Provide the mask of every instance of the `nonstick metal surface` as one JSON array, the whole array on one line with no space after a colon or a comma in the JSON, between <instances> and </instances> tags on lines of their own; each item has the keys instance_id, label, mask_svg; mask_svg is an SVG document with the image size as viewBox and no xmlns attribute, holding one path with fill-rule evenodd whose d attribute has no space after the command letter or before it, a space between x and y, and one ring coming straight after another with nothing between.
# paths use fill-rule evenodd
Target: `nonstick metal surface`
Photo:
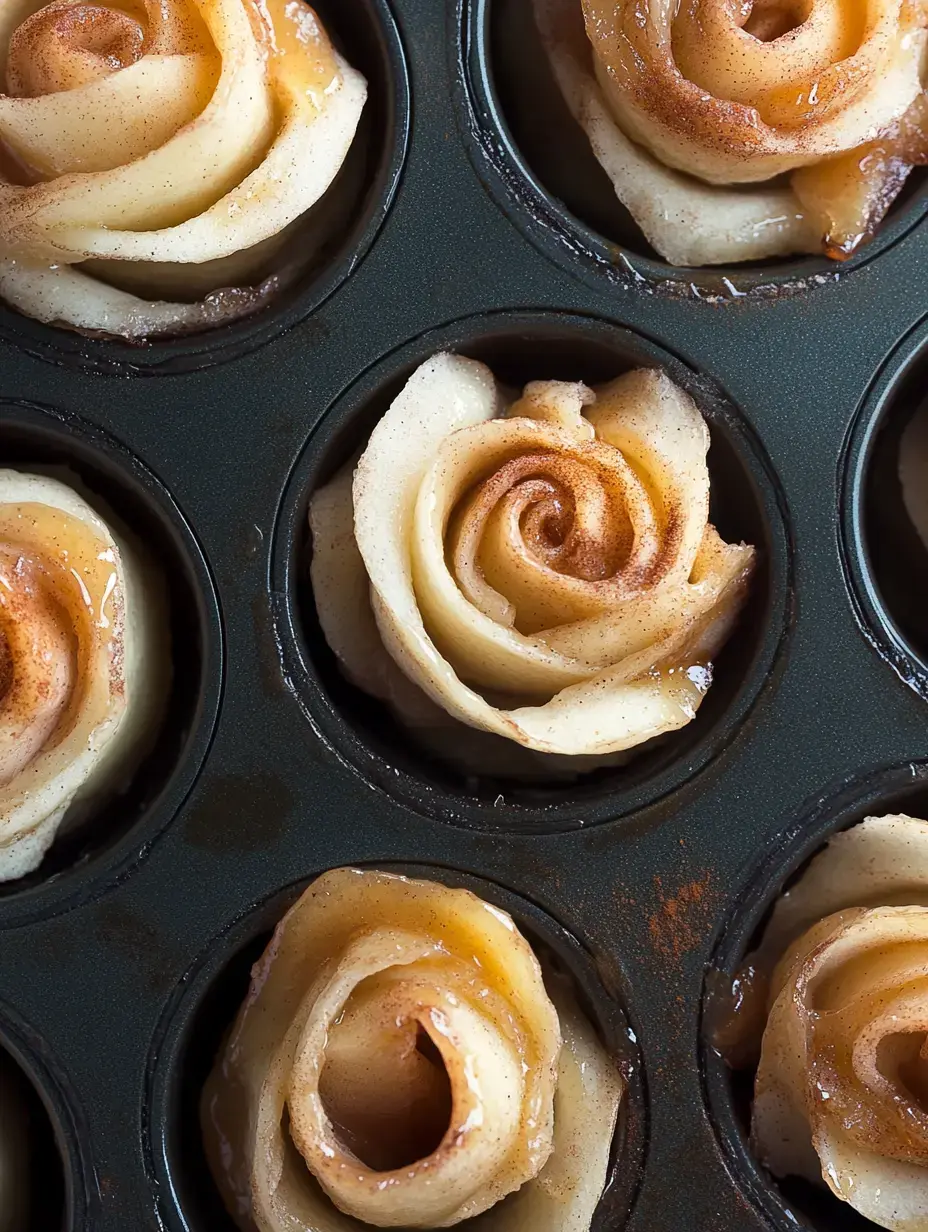
<instances>
[{"instance_id":1,"label":"nonstick metal surface","mask_svg":"<svg viewBox=\"0 0 928 1232\"><path fill-rule=\"evenodd\" d=\"M170 586L176 681L168 728L124 804L56 850L38 874L0 894L0 1042L31 1083L36 1142L49 1153L49 1123L61 1153L58 1199L64 1232L229 1232L197 1147L196 1088L247 984L247 967L292 896L316 874L335 865L419 866L499 902L571 969L599 1027L636 1069L597 1232L701 1232L857 1228L846 1207L774 1186L744 1149L744 1095L700 1034L708 969L734 970L778 888L831 833L873 811L928 813L928 632L923 621L928 563L909 540L911 567L899 568L901 523L891 444L924 394L928 347L928 238L924 185L914 184L877 241L844 267L809 258L755 269L687 272L663 267L619 216L609 215L587 163L566 206L526 134L526 100L544 81L519 78L523 0L335 0L318 8L374 85L364 190L324 266L284 301L224 332L136 349L61 333L0 311L0 464L69 465L157 555ZM757 543L763 557L752 603L695 723L624 770L544 790L456 780L397 740L388 723L339 679L315 622L306 565L305 512L310 490L348 456L413 365L444 346L489 361L507 378L603 379L640 363L660 363L695 396L712 429L713 512L725 534Z\"/></svg>"}]
</instances>

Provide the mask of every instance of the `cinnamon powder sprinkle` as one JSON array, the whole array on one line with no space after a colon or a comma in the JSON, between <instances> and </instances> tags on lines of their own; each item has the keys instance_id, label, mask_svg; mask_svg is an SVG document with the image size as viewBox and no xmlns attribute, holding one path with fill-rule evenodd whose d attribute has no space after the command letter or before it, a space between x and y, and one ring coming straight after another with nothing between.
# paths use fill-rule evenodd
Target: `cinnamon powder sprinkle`
<instances>
[{"instance_id":1,"label":"cinnamon powder sprinkle","mask_svg":"<svg viewBox=\"0 0 928 1232\"><path fill-rule=\"evenodd\" d=\"M655 948L665 958L679 960L686 954L696 949L704 939L711 915L715 894L712 886L713 874L708 870L703 876L681 886L672 897L666 895L661 876L656 875L654 880L660 908L649 917L649 932Z\"/></svg>"}]
</instances>

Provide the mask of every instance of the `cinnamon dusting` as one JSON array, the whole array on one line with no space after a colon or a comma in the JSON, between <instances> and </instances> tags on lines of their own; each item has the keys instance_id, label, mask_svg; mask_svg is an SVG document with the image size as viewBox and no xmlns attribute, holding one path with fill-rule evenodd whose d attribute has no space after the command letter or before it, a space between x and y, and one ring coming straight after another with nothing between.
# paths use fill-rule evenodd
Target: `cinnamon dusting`
<instances>
[{"instance_id":1,"label":"cinnamon dusting","mask_svg":"<svg viewBox=\"0 0 928 1232\"><path fill-rule=\"evenodd\" d=\"M142 57L145 32L143 26L127 13L94 4L66 4L59 1L42 8L24 21L14 32L10 40L7 64L7 92L14 97L36 97L79 88L136 63Z\"/></svg>"},{"instance_id":2,"label":"cinnamon dusting","mask_svg":"<svg viewBox=\"0 0 928 1232\"><path fill-rule=\"evenodd\" d=\"M0 644L6 648L8 687L0 690L0 719L20 749L14 759L12 751L0 749L0 779L8 780L23 760L55 746L65 738L81 713L99 723L108 711L122 667L124 610L113 549L85 523L55 507L38 504L0 505L0 568L4 581L0 604L0 623L5 627ZM102 672L93 668L102 656L107 668Z\"/></svg>"},{"instance_id":3,"label":"cinnamon dusting","mask_svg":"<svg viewBox=\"0 0 928 1232\"><path fill-rule=\"evenodd\" d=\"M823 249L833 258L844 259L871 237L900 191L912 167L928 163L925 91L917 93L919 40L925 14L913 3L873 11L860 0L824 9L801 0L750 0L736 5L717 0L690 0L652 20L638 20L638 6L602 0L582 0L588 38L592 45L598 80L620 128L667 166L714 185L768 184L789 173L805 219L821 232ZM842 127L844 113L852 113L856 122Z\"/></svg>"},{"instance_id":4,"label":"cinnamon dusting","mask_svg":"<svg viewBox=\"0 0 928 1232\"><path fill-rule=\"evenodd\" d=\"M6 696L11 686L13 675L13 665L12 656L8 640L4 632L0 628L0 704Z\"/></svg>"},{"instance_id":5,"label":"cinnamon dusting","mask_svg":"<svg viewBox=\"0 0 928 1232\"><path fill-rule=\"evenodd\" d=\"M664 957L678 961L703 943L714 905L713 874L708 870L703 876L683 885L671 896L665 892L662 878L656 874L654 881L661 907L649 917L649 932L656 950Z\"/></svg>"}]
</instances>

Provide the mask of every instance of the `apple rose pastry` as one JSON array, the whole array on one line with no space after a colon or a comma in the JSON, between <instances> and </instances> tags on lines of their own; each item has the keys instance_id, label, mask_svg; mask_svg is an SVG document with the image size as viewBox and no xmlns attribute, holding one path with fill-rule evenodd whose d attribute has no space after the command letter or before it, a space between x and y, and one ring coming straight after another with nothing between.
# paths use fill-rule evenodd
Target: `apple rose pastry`
<instances>
[{"instance_id":1,"label":"apple rose pastry","mask_svg":"<svg viewBox=\"0 0 928 1232\"><path fill-rule=\"evenodd\" d=\"M366 99L366 82L335 51L312 9L298 0L132 0L117 7L66 0L9 0L0 19L0 42L6 68L0 67L0 164L0 295L21 311L43 321L135 339L202 328L245 314L264 303L277 284L273 275L258 286L241 285L268 267L288 227L318 203L343 165Z\"/></svg>"},{"instance_id":2,"label":"apple rose pastry","mask_svg":"<svg viewBox=\"0 0 928 1232\"><path fill-rule=\"evenodd\" d=\"M315 880L283 920L254 972L250 991L203 1093L202 1116L210 1164L231 1213L245 1232L351 1232L360 1222L378 1227L446 1228L487 1212L479 1226L498 1232L587 1232L604 1186L623 1081L565 984L555 978L548 993L536 955L508 915L465 890L378 872L338 869Z\"/></svg>"},{"instance_id":3,"label":"apple rose pastry","mask_svg":"<svg viewBox=\"0 0 928 1232\"><path fill-rule=\"evenodd\" d=\"M659 371L634 371L595 391L582 384L535 382L512 402L481 363L442 353L421 366L374 430L355 470L350 466L311 499L314 594L323 631L351 680L395 707L408 726L431 734L456 723L446 743L464 758L460 723L540 753L586 758L613 755L691 722L711 681L711 664L743 606L754 561L753 548L725 544L709 522L708 428L692 400ZM474 746L475 770L488 770Z\"/></svg>"},{"instance_id":4,"label":"apple rose pastry","mask_svg":"<svg viewBox=\"0 0 928 1232\"><path fill-rule=\"evenodd\" d=\"M925 6L911 0L746 0L688 0L678 5L620 0L534 0L538 22L564 96L621 199L655 249L672 264L693 266L820 251L844 259L873 234L914 166L928 162L928 106L925 95Z\"/></svg>"},{"instance_id":5,"label":"apple rose pastry","mask_svg":"<svg viewBox=\"0 0 928 1232\"><path fill-rule=\"evenodd\" d=\"M55 479L0 470L0 881L18 878L38 867L63 822L77 820L78 806L125 785L159 715L165 664L160 649L160 596L144 575L142 564L79 494Z\"/></svg>"},{"instance_id":6,"label":"apple rose pastry","mask_svg":"<svg viewBox=\"0 0 928 1232\"><path fill-rule=\"evenodd\" d=\"M873 817L834 838L777 904L754 964L762 971L773 971L753 1108L752 1139L760 1159L778 1176L797 1175L822 1184L880 1227L901 1232L926 1232L928 1221L928 822L904 816Z\"/></svg>"}]
</instances>

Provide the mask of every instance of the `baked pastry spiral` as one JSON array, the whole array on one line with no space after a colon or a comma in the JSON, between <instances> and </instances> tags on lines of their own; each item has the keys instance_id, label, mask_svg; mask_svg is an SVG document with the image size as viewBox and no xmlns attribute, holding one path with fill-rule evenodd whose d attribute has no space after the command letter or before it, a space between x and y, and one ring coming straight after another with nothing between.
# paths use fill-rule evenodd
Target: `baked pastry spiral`
<instances>
[{"instance_id":1,"label":"baked pastry spiral","mask_svg":"<svg viewBox=\"0 0 928 1232\"><path fill-rule=\"evenodd\" d=\"M611 0L534 0L538 21L563 93L621 199L655 248L673 264L694 266L816 251L844 259L873 234L913 167L928 162L928 105L925 94L925 9L909 0L802 0L762 0L740 5L727 0L689 0L679 6Z\"/></svg>"},{"instance_id":2,"label":"baked pastry spiral","mask_svg":"<svg viewBox=\"0 0 928 1232\"><path fill-rule=\"evenodd\" d=\"M340 868L317 879L284 918L253 974L251 989L203 1092L202 1117L208 1158L227 1206L244 1232L347 1232L360 1226L439 1229L482 1216L472 1225L496 1232L588 1232L605 1180L623 1080L565 986L553 979L548 993L537 958L508 915L465 890L379 872Z\"/></svg>"},{"instance_id":3,"label":"baked pastry spiral","mask_svg":"<svg viewBox=\"0 0 928 1232\"><path fill-rule=\"evenodd\" d=\"M124 785L160 716L166 672L160 591L132 550L117 540L110 528L82 497L57 479L0 470L0 881L18 878L38 867L62 824L75 818L79 807Z\"/></svg>"},{"instance_id":4,"label":"baked pastry spiral","mask_svg":"<svg viewBox=\"0 0 928 1232\"><path fill-rule=\"evenodd\" d=\"M754 562L753 548L724 543L709 521L708 428L692 400L659 371L634 371L595 391L581 384L535 382L516 400L508 399L484 364L442 353L421 366L374 430L359 460L312 496L313 588L322 629L348 676L362 688L392 704L409 726L432 734L456 721L449 743L464 757L460 723L540 753L583 757L612 755L691 722L711 681L711 664L742 608Z\"/></svg>"},{"instance_id":5,"label":"baked pastry spiral","mask_svg":"<svg viewBox=\"0 0 928 1232\"><path fill-rule=\"evenodd\" d=\"M43 6L12 0L0 20L0 49L6 62L0 81L0 256L0 295L23 313L50 322L137 339L209 326L253 310L273 292L276 278L261 273L258 286L248 283L266 266L287 229L323 197L345 160L365 104L366 83L333 48L314 11L299 0L132 0L120 6L53 0ZM176 294L178 303L152 298L145 286Z\"/></svg>"},{"instance_id":6,"label":"baked pastry spiral","mask_svg":"<svg viewBox=\"0 0 928 1232\"><path fill-rule=\"evenodd\" d=\"M777 904L755 965L773 970L752 1119L752 1141L761 1160L778 1176L799 1175L822 1184L880 1227L899 1232L918 1232L928 1225L928 822L905 816L874 817L835 837Z\"/></svg>"}]
</instances>

